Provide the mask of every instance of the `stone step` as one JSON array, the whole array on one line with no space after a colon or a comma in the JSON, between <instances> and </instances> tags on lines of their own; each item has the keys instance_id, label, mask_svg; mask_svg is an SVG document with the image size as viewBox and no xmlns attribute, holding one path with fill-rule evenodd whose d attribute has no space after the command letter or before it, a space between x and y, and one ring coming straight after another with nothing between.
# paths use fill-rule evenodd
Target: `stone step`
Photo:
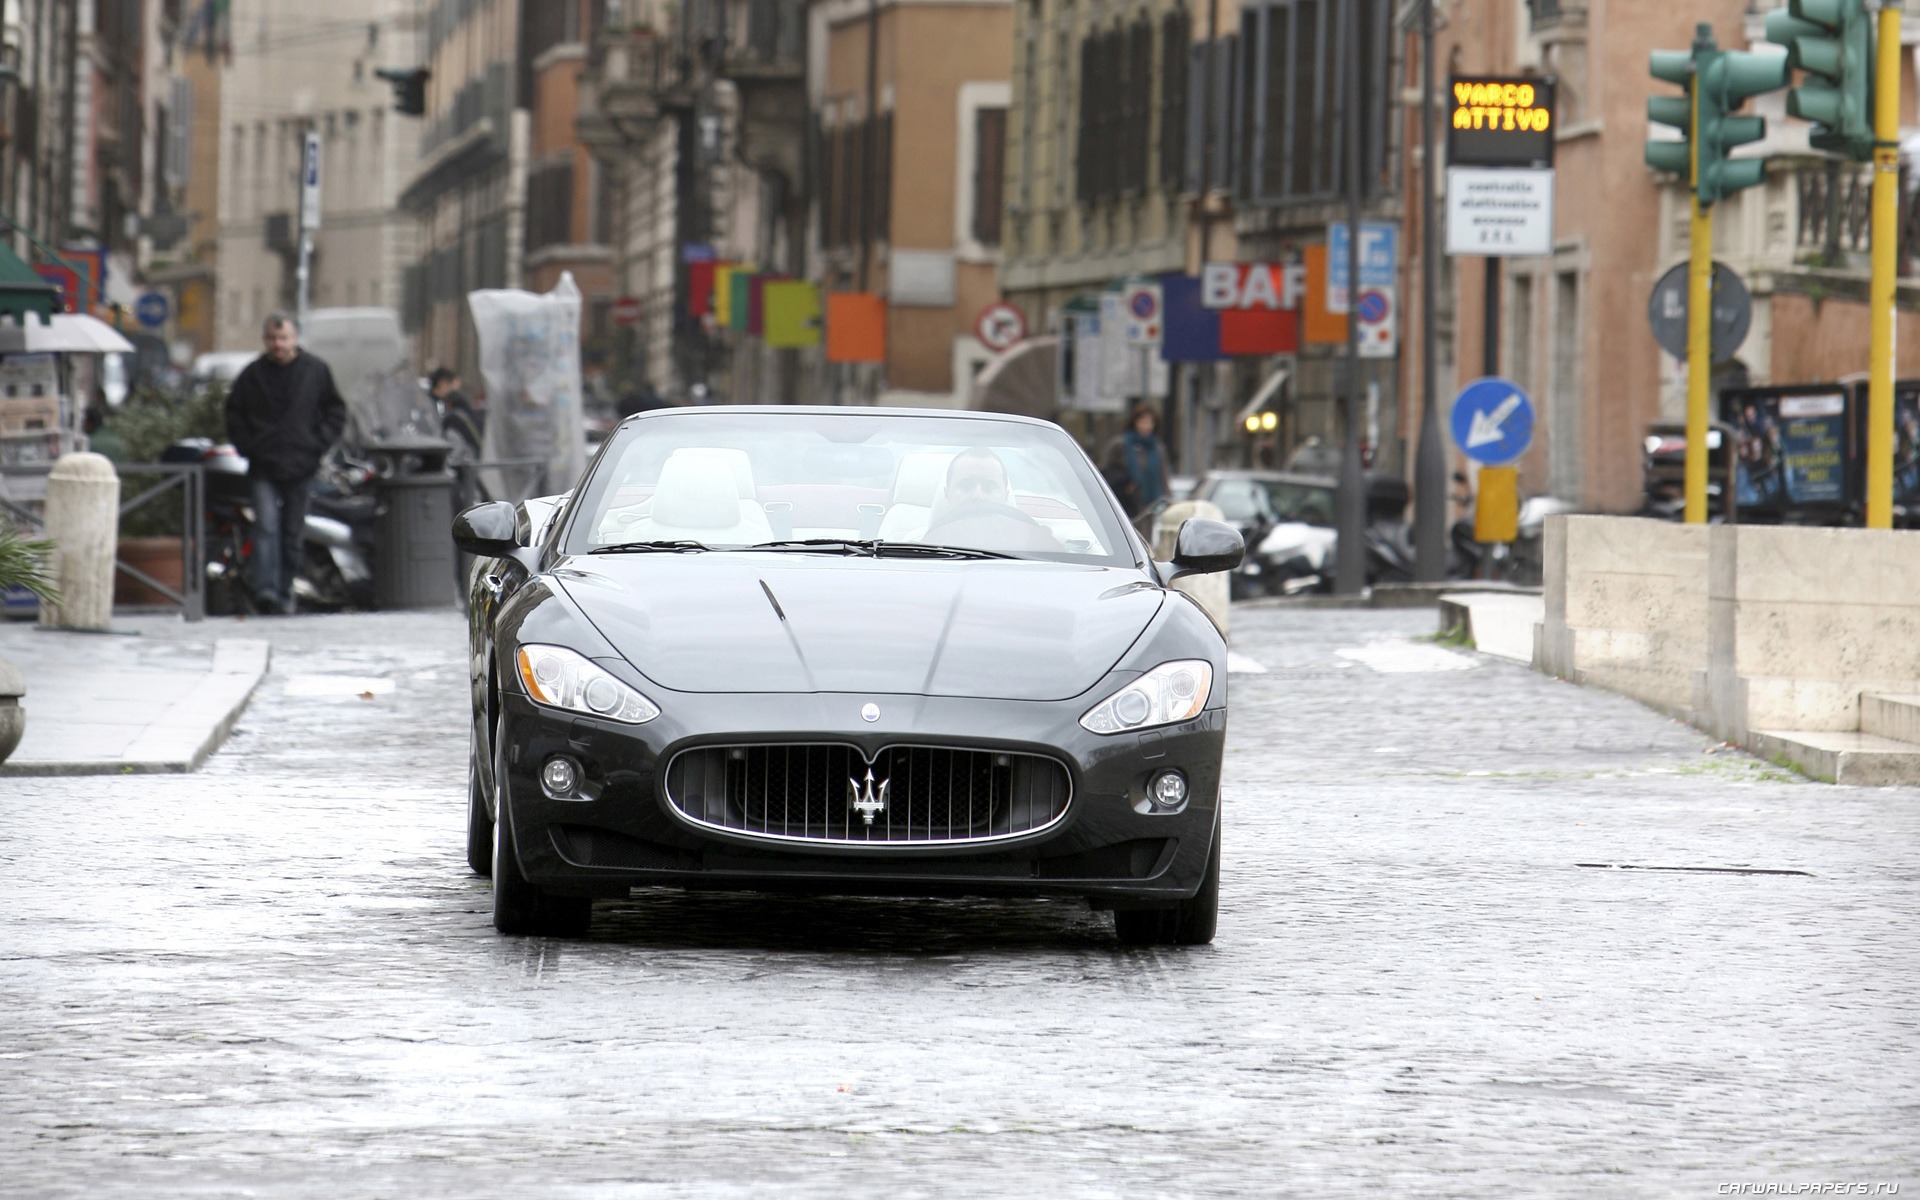
<instances>
[{"instance_id":1,"label":"stone step","mask_svg":"<svg viewBox=\"0 0 1920 1200\"><path fill-rule=\"evenodd\" d=\"M1786 765L1810 777L1838 784L1865 786L1920 785L1920 742L1900 740L1873 733L1849 731L1776 731L1751 730L1746 748L1756 756Z\"/></svg>"},{"instance_id":2,"label":"stone step","mask_svg":"<svg viewBox=\"0 0 1920 1200\"><path fill-rule=\"evenodd\" d=\"M1860 727L1863 732L1920 744L1920 695L1897 695L1868 693L1861 696L1861 713Z\"/></svg>"}]
</instances>

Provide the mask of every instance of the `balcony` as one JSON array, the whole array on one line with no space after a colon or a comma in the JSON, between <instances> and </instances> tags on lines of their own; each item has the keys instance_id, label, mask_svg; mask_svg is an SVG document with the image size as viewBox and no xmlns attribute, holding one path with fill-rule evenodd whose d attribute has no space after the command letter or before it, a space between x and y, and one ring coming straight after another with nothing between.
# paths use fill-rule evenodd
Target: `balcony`
<instances>
[{"instance_id":1,"label":"balcony","mask_svg":"<svg viewBox=\"0 0 1920 1200\"><path fill-rule=\"evenodd\" d=\"M739 153L743 161L756 168L797 181L801 176L800 147L805 142L807 101L805 86L806 0L734 0L728 11L726 44L718 65L718 73L734 83L739 99Z\"/></svg>"},{"instance_id":2,"label":"balcony","mask_svg":"<svg viewBox=\"0 0 1920 1200\"><path fill-rule=\"evenodd\" d=\"M591 149L616 149L647 137L657 122L674 111L692 107L694 91L684 60L678 55L672 42L648 28L603 33L593 44L586 70L580 78L576 136Z\"/></svg>"}]
</instances>

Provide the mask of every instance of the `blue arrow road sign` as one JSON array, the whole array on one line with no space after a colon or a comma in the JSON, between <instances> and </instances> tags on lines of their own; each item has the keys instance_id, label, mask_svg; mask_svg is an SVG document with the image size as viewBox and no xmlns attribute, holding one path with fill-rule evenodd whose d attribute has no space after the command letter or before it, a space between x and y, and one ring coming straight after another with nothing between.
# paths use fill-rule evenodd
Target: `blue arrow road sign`
<instances>
[{"instance_id":1,"label":"blue arrow road sign","mask_svg":"<svg viewBox=\"0 0 1920 1200\"><path fill-rule=\"evenodd\" d=\"M1451 409L1450 425L1454 440L1468 457L1488 466L1502 465L1517 459L1530 446L1535 419L1533 407L1525 393L1512 381L1497 377L1486 377L1471 382L1460 392Z\"/></svg>"},{"instance_id":2,"label":"blue arrow road sign","mask_svg":"<svg viewBox=\"0 0 1920 1200\"><path fill-rule=\"evenodd\" d=\"M147 328L157 328L164 325L170 315L171 307L169 300L162 292L149 291L140 296L134 305L134 314L141 325Z\"/></svg>"}]
</instances>

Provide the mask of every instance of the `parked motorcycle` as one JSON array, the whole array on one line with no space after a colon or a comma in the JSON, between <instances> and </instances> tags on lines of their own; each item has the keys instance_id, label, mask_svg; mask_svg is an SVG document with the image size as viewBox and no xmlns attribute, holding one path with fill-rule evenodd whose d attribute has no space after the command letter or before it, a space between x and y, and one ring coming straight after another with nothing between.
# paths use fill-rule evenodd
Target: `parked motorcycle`
<instances>
[{"instance_id":1,"label":"parked motorcycle","mask_svg":"<svg viewBox=\"0 0 1920 1200\"><path fill-rule=\"evenodd\" d=\"M315 478L301 548L301 561L294 584L295 601L308 608L328 610L371 607L374 498L371 488L375 468L338 449L328 454ZM161 453L163 462L199 462L204 470L208 548L206 565L208 613L219 615L253 613L255 591L251 580L253 508L247 461L233 446L202 437L177 440Z\"/></svg>"}]
</instances>

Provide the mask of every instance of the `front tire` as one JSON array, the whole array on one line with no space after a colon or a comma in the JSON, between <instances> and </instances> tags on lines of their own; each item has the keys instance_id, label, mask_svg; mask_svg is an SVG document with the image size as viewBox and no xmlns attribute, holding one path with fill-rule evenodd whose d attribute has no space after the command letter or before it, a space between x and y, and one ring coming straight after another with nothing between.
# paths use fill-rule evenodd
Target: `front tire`
<instances>
[{"instance_id":1,"label":"front tire","mask_svg":"<svg viewBox=\"0 0 1920 1200\"><path fill-rule=\"evenodd\" d=\"M591 922L592 898L585 896L560 896L547 893L527 880L520 868L511 810L511 790L508 783L504 719L496 725L494 755L495 819L493 823L491 867L494 927L503 934L573 937L585 934Z\"/></svg>"},{"instance_id":2,"label":"front tire","mask_svg":"<svg viewBox=\"0 0 1920 1200\"><path fill-rule=\"evenodd\" d=\"M470 750L466 854L469 867L478 876L489 877L492 873L494 822L488 811L479 765L479 749L475 735L475 744Z\"/></svg>"},{"instance_id":3,"label":"front tire","mask_svg":"<svg viewBox=\"0 0 1920 1200\"><path fill-rule=\"evenodd\" d=\"M1139 946L1156 945L1203 945L1212 943L1216 934L1219 902L1221 845L1221 821L1217 820L1212 840L1209 863L1200 888L1195 896L1167 908L1130 910L1118 910L1114 913L1116 934L1122 944Z\"/></svg>"}]
</instances>

